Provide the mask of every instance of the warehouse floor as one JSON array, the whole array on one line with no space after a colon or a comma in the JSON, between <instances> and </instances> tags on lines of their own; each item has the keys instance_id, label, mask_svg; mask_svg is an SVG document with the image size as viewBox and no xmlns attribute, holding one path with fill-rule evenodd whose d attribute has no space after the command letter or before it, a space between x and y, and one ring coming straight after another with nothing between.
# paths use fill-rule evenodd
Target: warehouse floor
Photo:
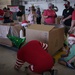
<instances>
[{"instance_id":1,"label":"warehouse floor","mask_svg":"<svg viewBox=\"0 0 75 75\"><path fill-rule=\"evenodd\" d=\"M16 59L16 51L14 51L11 49L7 48L3 46L0 46L0 75L26 75L24 70L24 66L22 67L22 71L18 72L14 70L14 67L13 69ZM54 68L58 70L58 74L56 75L75 75L75 70L67 68L67 67L61 65L56 62ZM24 65L29 65L27 63Z\"/></svg>"}]
</instances>

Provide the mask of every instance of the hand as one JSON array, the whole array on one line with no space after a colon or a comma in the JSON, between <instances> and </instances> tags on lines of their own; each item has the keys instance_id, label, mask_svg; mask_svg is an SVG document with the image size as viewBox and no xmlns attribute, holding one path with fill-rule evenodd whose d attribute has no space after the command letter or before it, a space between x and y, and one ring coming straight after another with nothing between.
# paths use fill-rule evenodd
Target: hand
<instances>
[{"instance_id":1,"label":"hand","mask_svg":"<svg viewBox=\"0 0 75 75\"><path fill-rule=\"evenodd\" d=\"M46 18L51 18L53 16L49 16Z\"/></svg>"},{"instance_id":2,"label":"hand","mask_svg":"<svg viewBox=\"0 0 75 75\"><path fill-rule=\"evenodd\" d=\"M66 48L64 46L62 50L65 51L66 51Z\"/></svg>"},{"instance_id":3,"label":"hand","mask_svg":"<svg viewBox=\"0 0 75 75\"><path fill-rule=\"evenodd\" d=\"M16 71L20 71L19 70L15 65L14 68Z\"/></svg>"},{"instance_id":4,"label":"hand","mask_svg":"<svg viewBox=\"0 0 75 75\"><path fill-rule=\"evenodd\" d=\"M64 22L65 22L65 19L61 20Z\"/></svg>"},{"instance_id":5,"label":"hand","mask_svg":"<svg viewBox=\"0 0 75 75\"><path fill-rule=\"evenodd\" d=\"M73 31L73 29L71 27L68 32L70 35Z\"/></svg>"}]
</instances>

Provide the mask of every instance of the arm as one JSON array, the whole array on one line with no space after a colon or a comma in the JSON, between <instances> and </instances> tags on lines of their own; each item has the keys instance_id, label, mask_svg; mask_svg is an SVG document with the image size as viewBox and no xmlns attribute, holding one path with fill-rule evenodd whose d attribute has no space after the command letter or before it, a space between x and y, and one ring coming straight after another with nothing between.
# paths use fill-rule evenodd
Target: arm
<instances>
[{"instance_id":1,"label":"arm","mask_svg":"<svg viewBox=\"0 0 75 75\"><path fill-rule=\"evenodd\" d=\"M43 16L44 18L48 18L48 16Z\"/></svg>"},{"instance_id":2,"label":"arm","mask_svg":"<svg viewBox=\"0 0 75 75\"><path fill-rule=\"evenodd\" d=\"M48 44L40 42L43 49L47 51L48 47Z\"/></svg>"},{"instance_id":3,"label":"arm","mask_svg":"<svg viewBox=\"0 0 75 75\"><path fill-rule=\"evenodd\" d=\"M16 64L15 62L14 69L18 71L19 71L22 66L23 65L25 61L22 59L24 58L23 53L23 49L19 49L21 50L18 50L17 55Z\"/></svg>"},{"instance_id":4,"label":"arm","mask_svg":"<svg viewBox=\"0 0 75 75\"><path fill-rule=\"evenodd\" d=\"M61 55L61 57L67 57L69 53L69 47L67 50L64 46L63 49L63 51L67 52L66 53Z\"/></svg>"},{"instance_id":5,"label":"arm","mask_svg":"<svg viewBox=\"0 0 75 75\"><path fill-rule=\"evenodd\" d=\"M71 26L69 32L73 31L74 28L75 30L74 26L75 28L75 11L73 11L72 15L72 19Z\"/></svg>"},{"instance_id":6,"label":"arm","mask_svg":"<svg viewBox=\"0 0 75 75\"><path fill-rule=\"evenodd\" d=\"M47 10L44 10L43 15L44 20L45 19L48 18Z\"/></svg>"},{"instance_id":7,"label":"arm","mask_svg":"<svg viewBox=\"0 0 75 75\"><path fill-rule=\"evenodd\" d=\"M19 69L20 71L20 69L24 63L21 59L20 61L17 57L16 63L14 67L14 69L18 71Z\"/></svg>"},{"instance_id":8,"label":"arm","mask_svg":"<svg viewBox=\"0 0 75 75\"><path fill-rule=\"evenodd\" d=\"M68 63L70 63L74 61L75 59L75 55L73 58L68 61Z\"/></svg>"},{"instance_id":9,"label":"arm","mask_svg":"<svg viewBox=\"0 0 75 75\"><path fill-rule=\"evenodd\" d=\"M71 28L75 26L75 20L72 20L71 24Z\"/></svg>"},{"instance_id":10,"label":"arm","mask_svg":"<svg viewBox=\"0 0 75 75\"><path fill-rule=\"evenodd\" d=\"M69 16L63 19L63 22L71 18L72 16L73 15L69 15Z\"/></svg>"}]
</instances>

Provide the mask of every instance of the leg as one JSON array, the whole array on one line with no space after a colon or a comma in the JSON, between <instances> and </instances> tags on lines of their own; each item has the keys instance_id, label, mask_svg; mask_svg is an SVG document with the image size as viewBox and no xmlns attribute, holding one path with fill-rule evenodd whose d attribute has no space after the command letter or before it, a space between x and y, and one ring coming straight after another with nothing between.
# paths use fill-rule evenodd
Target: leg
<instances>
[{"instance_id":1,"label":"leg","mask_svg":"<svg viewBox=\"0 0 75 75\"><path fill-rule=\"evenodd\" d=\"M38 25L38 18L36 18L36 21Z\"/></svg>"},{"instance_id":2,"label":"leg","mask_svg":"<svg viewBox=\"0 0 75 75\"><path fill-rule=\"evenodd\" d=\"M75 60L75 56L67 62L69 63L69 64L73 62Z\"/></svg>"},{"instance_id":3,"label":"leg","mask_svg":"<svg viewBox=\"0 0 75 75\"><path fill-rule=\"evenodd\" d=\"M63 65L66 66L66 63L63 58L60 58L58 61L58 63Z\"/></svg>"},{"instance_id":4,"label":"leg","mask_svg":"<svg viewBox=\"0 0 75 75\"><path fill-rule=\"evenodd\" d=\"M58 63L68 67L72 69L75 69L75 68L72 64L67 62L62 58L60 59L59 59Z\"/></svg>"},{"instance_id":5,"label":"leg","mask_svg":"<svg viewBox=\"0 0 75 75\"><path fill-rule=\"evenodd\" d=\"M68 67L74 69L75 69L74 60L75 60L75 56L67 62Z\"/></svg>"},{"instance_id":6,"label":"leg","mask_svg":"<svg viewBox=\"0 0 75 75\"><path fill-rule=\"evenodd\" d=\"M38 24L41 24L41 17L39 17L38 20Z\"/></svg>"}]
</instances>

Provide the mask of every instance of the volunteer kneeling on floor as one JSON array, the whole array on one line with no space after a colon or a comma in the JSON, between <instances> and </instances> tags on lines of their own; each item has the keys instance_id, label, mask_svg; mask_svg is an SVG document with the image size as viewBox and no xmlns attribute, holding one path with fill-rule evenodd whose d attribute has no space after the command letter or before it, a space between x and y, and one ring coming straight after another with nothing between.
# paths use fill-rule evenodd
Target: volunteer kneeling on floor
<instances>
[{"instance_id":1,"label":"volunteer kneeling on floor","mask_svg":"<svg viewBox=\"0 0 75 75\"><path fill-rule=\"evenodd\" d=\"M19 71L23 64L26 62L30 64L28 67L28 69L27 69L30 73L27 74L32 75L30 74L35 75L36 74L40 75L44 72L50 70L51 70L54 65L54 61L53 57L49 54L47 52L48 45L39 41L35 40L33 40L29 42L24 46L19 49L21 50L18 50L17 55L17 60L15 65L14 68Z\"/></svg>"}]
</instances>

